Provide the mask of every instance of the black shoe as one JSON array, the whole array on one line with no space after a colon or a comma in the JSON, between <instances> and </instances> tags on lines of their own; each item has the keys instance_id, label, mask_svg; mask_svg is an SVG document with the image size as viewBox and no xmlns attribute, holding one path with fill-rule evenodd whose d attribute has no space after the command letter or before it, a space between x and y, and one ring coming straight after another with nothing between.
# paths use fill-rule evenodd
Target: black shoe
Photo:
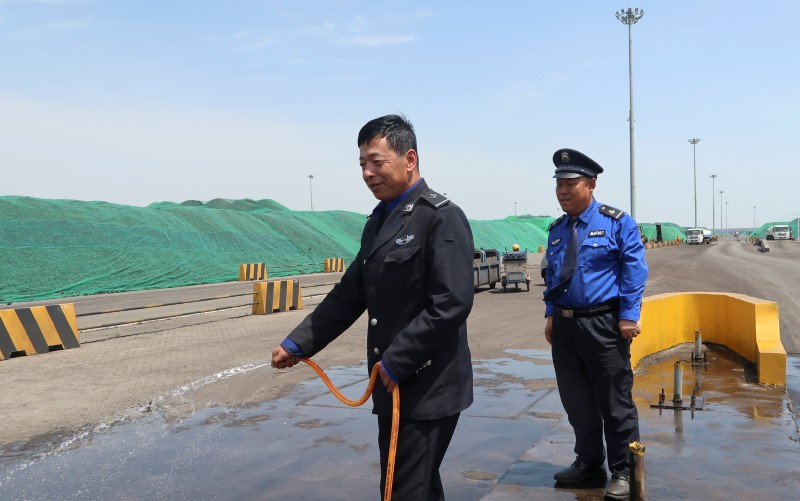
<instances>
[{"instance_id":1,"label":"black shoe","mask_svg":"<svg viewBox=\"0 0 800 501\"><path fill-rule=\"evenodd\" d=\"M605 468L602 464L596 465L590 465L583 463L576 459L569 467L556 473L553 478L558 482L564 484L575 484L585 482L591 480L605 480L608 476Z\"/></svg>"},{"instance_id":2,"label":"black shoe","mask_svg":"<svg viewBox=\"0 0 800 501\"><path fill-rule=\"evenodd\" d=\"M615 500L628 500L630 496L630 486L628 473L623 471L624 472L613 472L611 480L608 485L604 494L605 498Z\"/></svg>"}]
</instances>

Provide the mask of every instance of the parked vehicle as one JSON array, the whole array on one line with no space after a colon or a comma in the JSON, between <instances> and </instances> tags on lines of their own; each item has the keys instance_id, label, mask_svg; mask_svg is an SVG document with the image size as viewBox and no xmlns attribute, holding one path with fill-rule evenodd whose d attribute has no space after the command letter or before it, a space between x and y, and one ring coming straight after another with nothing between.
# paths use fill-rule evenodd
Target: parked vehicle
<instances>
[{"instance_id":1,"label":"parked vehicle","mask_svg":"<svg viewBox=\"0 0 800 501\"><path fill-rule=\"evenodd\" d=\"M485 285L488 285L490 289L494 289L497 282L501 281L500 274L500 269L499 252L495 249L475 249L474 254L473 267L474 287L476 290Z\"/></svg>"},{"instance_id":2,"label":"parked vehicle","mask_svg":"<svg viewBox=\"0 0 800 501\"><path fill-rule=\"evenodd\" d=\"M503 274L501 279L501 283L505 293L508 286L513 285L518 289L522 283L526 283L526 290L529 291L531 279L527 271L527 251L519 251L519 246L515 244L513 252L505 252L503 255Z\"/></svg>"},{"instance_id":3,"label":"parked vehicle","mask_svg":"<svg viewBox=\"0 0 800 501\"><path fill-rule=\"evenodd\" d=\"M546 269L548 265L547 255L548 254L544 253L540 263L540 272L542 280L546 282Z\"/></svg>"},{"instance_id":4,"label":"parked vehicle","mask_svg":"<svg viewBox=\"0 0 800 501\"><path fill-rule=\"evenodd\" d=\"M712 231L707 229L703 229L703 239L704 243L709 244L711 243L713 235L712 236Z\"/></svg>"},{"instance_id":5,"label":"parked vehicle","mask_svg":"<svg viewBox=\"0 0 800 501\"><path fill-rule=\"evenodd\" d=\"M791 240L791 231L789 225L772 225L767 230L767 240Z\"/></svg>"}]
</instances>

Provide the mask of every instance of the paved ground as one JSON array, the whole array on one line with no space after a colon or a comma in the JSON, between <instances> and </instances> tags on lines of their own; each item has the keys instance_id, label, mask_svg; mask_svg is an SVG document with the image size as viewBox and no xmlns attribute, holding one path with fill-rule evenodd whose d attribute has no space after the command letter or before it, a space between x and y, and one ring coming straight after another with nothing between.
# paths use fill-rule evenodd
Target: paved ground
<instances>
[{"instance_id":1,"label":"paved ground","mask_svg":"<svg viewBox=\"0 0 800 501\"><path fill-rule=\"evenodd\" d=\"M297 405L298 384L307 385L315 381L306 367L281 372L268 367L268 353L309 310L256 317L228 313L203 315L202 320L210 322L101 341L102 333L80 348L0 362L0 378L5 390L0 394L0 463L11 473L0 481L0 486L17 485L24 477L19 466L24 463L28 472L47 462L33 459L66 445L80 443L81 451L88 451L85 436L100 444L100 433L108 423L140 422L156 413L170 421L192 420L221 408L248 409L270 404L270 414L285 416L288 421ZM487 375L483 390L493 410L528 402L518 414L509 414L493 420L481 415L466 416L460 428L481 447L454 444L450 455L480 457L483 468L447 470L448 490L457 494L456 499L595 499L603 487L589 486L578 490L553 490L551 470L571 460L570 432L562 419L553 378L536 373L535 366L547 365L540 283L530 293L479 292L468 328L477 372ZM749 244L724 241L711 246L672 247L648 251L651 277L646 294L678 291L733 291L780 302L782 336L789 351L799 352L797 319L800 312L791 292L799 290L798 248L784 242L768 254L759 253ZM741 445L759 437L746 437L740 444L734 437L734 424L747 427L754 423L766 438L776 429L783 438L769 445L773 457L783 460L783 464L798 464L797 431L785 412L784 392L756 396L770 404L739 407L724 404L726 393L717 389L715 394L723 400L716 415L723 443L715 443L714 434L697 431L694 440L677 436L682 445L670 454L657 445L653 454L655 465L672 465L674 473L693 474L692 456L701 457L711 476L722 475L708 464L720 458L697 453L705 448L691 440L707 441L725 453L720 463L745 468L725 455L749 456L762 452L725 443L727 437ZM324 367L358 368L363 359L364 319L315 358ZM672 416L666 426L662 416L643 416L643 427L652 426L653 434L647 439L661 445L676 444L676 433L686 431L690 420L680 424ZM764 472L775 479L776 493L800 487L800 478L778 468ZM648 387L646 373L637 378L636 389L643 409L661 381L664 374L656 374ZM694 498L690 490L678 492L653 481L655 499ZM185 488L156 483L155 497L190 498ZM283 455L309 458L290 443L271 442ZM340 418L345 422L366 415L356 426L366 430L374 425L365 411ZM503 367L522 363L527 368L511 379ZM368 470L355 484L374 487L373 475ZM372 447L372 435L351 446L354 451ZM295 474L300 467L319 473L313 462L293 462ZM523 418L528 433L523 440L513 440ZM229 491L200 497L237 498ZM750 385L743 370L735 371L742 385ZM313 423L299 426L307 431L326 427ZM266 491L281 493L276 479ZM453 468L467 464L447 457ZM88 467L93 468L109 456L101 456ZM673 484L693 481L675 477ZM250 490L242 497L259 498ZM149 496L111 495L145 499ZM357 489L362 499L373 498ZM498 430L488 424L504 423ZM262 468L257 475L270 477ZM352 376L354 384L364 377ZM666 471L657 478L670 478Z\"/></svg>"}]
</instances>

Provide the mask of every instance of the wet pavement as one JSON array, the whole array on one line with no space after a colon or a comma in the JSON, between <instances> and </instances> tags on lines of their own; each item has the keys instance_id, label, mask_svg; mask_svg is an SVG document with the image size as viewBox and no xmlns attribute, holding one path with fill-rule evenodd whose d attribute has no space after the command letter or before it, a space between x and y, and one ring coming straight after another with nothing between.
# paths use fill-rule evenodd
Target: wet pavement
<instances>
[{"instance_id":1,"label":"wet pavement","mask_svg":"<svg viewBox=\"0 0 800 501\"><path fill-rule=\"evenodd\" d=\"M0 450L0 490L4 499L284 499L378 499L379 468L376 440L377 427L369 405L354 409L339 403L316 377L300 384L287 396L238 407L207 407L205 403L231 386L258 379L259 371L269 370L266 362L232 369L170 392L153 402L131 410L117 421L31 446ZM795 417L800 387L800 358L792 357L788 365L789 389L755 384L753 366L723 347L708 345L710 364L694 367L684 363L683 394L690 395L695 387L704 400L704 410L693 412L651 408L662 388L672 398L674 360L687 360L694 345L685 345L646 360L637 371L634 391L646 453L646 489L648 499L794 499L800 491L800 447ZM583 485L568 489L555 486L551 475L572 461L573 436L560 403L549 351L507 350L507 357L474 361L476 403L464 412L442 469L447 497L455 500L602 499L603 485ZM324 368L334 382L350 399L361 395L367 383L367 368L363 365Z\"/></svg>"}]
</instances>

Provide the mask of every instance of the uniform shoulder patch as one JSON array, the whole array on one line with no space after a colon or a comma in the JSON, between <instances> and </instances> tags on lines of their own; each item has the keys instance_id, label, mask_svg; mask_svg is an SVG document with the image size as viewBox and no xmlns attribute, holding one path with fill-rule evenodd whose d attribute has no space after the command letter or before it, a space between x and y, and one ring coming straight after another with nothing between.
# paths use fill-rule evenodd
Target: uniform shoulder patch
<instances>
[{"instance_id":1,"label":"uniform shoulder patch","mask_svg":"<svg viewBox=\"0 0 800 501\"><path fill-rule=\"evenodd\" d=\"M435 208L438 208L449 203L449 199L446 197L434 191L435 190L428 189L421 195L420 195L419 199L424 201Z\"/></svg>"},{"instance_id":2,"label":"uniform shoulder patch","mask_svg":"<svg viewBox=\"0 0 800 501\"><path fill-rule=\"evenodd\" d=\"M599 212L614 219L619 220L625 213L621 210L605 205L599 206Z\"/></svg>"},{"instance_id":3,"label":"uniform shoulder patch","mask_svg":"<svg viewBox=\"0 0 800 501\"><path fill-rule=\"evenodd\" d=\"M551 231L553 227L554 227L560 223L565 217L565 215L562 215L551 223L548 227L548 231Z\"/></svg>"}]
</instances>

